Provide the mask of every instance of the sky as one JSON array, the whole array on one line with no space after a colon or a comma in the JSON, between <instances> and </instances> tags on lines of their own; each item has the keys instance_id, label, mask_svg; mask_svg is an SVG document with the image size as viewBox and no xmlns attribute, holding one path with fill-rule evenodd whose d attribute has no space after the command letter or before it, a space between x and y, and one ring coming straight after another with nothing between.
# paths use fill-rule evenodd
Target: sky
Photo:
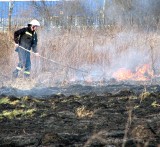
<instances>
[{"instance_id":1,"label":"sky","mask_svg":"<svg viewBox=\"0 0 160 147\"><path fill-rule=\"evenodd\" d=\"M81 0L83 5L90 11L96 11L96 10L100 8L98 7L102 7L103 3L104 0ZM20 0L12 0L13 3L14 1L14 7L12 15L13 17L17 15L17 12L21 11L21 9L26 9L27 11L28 7L28 6L31 1L29 0L24 0L26 1ZM11 1L5 0L0 0L0 15L1 19L3 17L5 17L3 18L8 17L9 3ZM46 0L49 2L52 2L53 5L59 2L60 1L62 0L54 0L50 1Z\"/></svg>"}]
</instances>

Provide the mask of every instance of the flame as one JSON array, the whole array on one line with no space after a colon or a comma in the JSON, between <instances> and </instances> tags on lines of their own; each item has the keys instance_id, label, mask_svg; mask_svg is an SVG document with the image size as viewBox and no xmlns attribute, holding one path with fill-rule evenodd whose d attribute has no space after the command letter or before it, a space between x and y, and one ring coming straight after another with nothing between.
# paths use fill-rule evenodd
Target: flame
<instances>
[{"instance_id":1,"label":"flame","mask_svg":"<svg viewBox=\"0 0 160 147\"><path fill-rule=\"evenodd\" d=\"M113 77L120 81L123 80L127 80L132 79L133 75L133 73L131 71L124 68L122 68L117 71L118 72L113 73Z\"/></svg>"},{"instance_id":2,"label":"flame","mask_svg":"<svg viewBox=\"0 0 160 147\"><path fill-rule=\"evenodd\" d=\"M113 77L117 80L120 81L129 80L142 81L146 81L151 79L154 75L154 73L149 64L145 64L141 66L136 68L135 72L132 72L131 70L123 68L121 68L116 72L113 73Z\"/></svg>"}]
</instances>

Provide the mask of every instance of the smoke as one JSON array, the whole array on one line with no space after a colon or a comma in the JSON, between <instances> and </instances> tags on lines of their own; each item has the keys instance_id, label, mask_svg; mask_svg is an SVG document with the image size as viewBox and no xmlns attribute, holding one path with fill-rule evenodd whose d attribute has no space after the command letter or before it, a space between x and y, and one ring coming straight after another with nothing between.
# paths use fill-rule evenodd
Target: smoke
<instances>
[{"instance_id":1,"label":"smoke","mask_svg":"<svg viewBox=\"0 0 160 147\"><path fill-rule=\"evenodd\" d=\"M148 62L149 58L149 53L148 55L149 48L145 45L142 43L146 40L143 40L140 35L140 34L137 33L132 31L128 32L128 31L126 32L122 32L118 33L116 37L114 38L115 42L113 49L112 51L112 48L110 48L111 52L111 60L112 58L111 66L113 70L120 68L127 68L134 69L137 65L144 64L144 62ZM140 45L141 44L143 45Z\"/></svg>"},{"instance_id":2,"label":"smoke","mask_svg":"<svg viewBox=\"0 0 160 147\"><path fill-rule=\"evenodd\" d=\"M150 65L152 69L153 63L155 68L157 71L159 67L155 67L159 64L159 57L157 56L159 52L154 46L154 53L151 52L150 43L151 43L148 38L156 40L156 37L152 38L154 36L150 36L144 32L140 32L140 33L135 30L122 30L122 31L116 34L115 35L112 39L102 46L97 44L94 48L94 50L98 56L100 53L101 55L108 54L108 60L107 58L102 56L101 59L101 64L94 64L86 66L86 70L88 67L90 77L94 82L94 79L98 80L107 79L111 79L114 73L120 69L122 68L125 69L132 71L130 72L135 72L137 68L146 64ZM152 55L153 57L155 59L152 59ZM153 62L152 60L154 60L154 64ZM110 60L109 61L109 62L106 61Z\"/></svg>"},{"instance_id":3,"label":"smoke","mask_svg":"<svg viewBox=\"0 0 160 147\"><path fill-rule=\"evenodd\" d=\"M150 30L157 29L157 25L159 24L159 17L160 11L159 7L160 5L160 1L158 0L119 0L121 1L112 0L112 3L107 3L105 11L106 21L109 24L118 24L124 26L130 25L134 25L135 24L144 29L148 29Z\"/></svg>"},{"instance_id":4,"label":"smoke","mask_svg":"<svg viewBox=\"0 0 160 147\"><path fill-rule=\"evenodd\" d=\"M68 30L63 29L56 27L50 26L43 29L38 32L38 36L39 40L38 45L39 53L43 56L56 62L60 64L58 65L40 58L33 57L32 71L33 77L35 77L43 84L47 84L52 86L57 81L71 80L74 82L79 80L98 81L104 79L108 79L112 78L113 73L117 71L118 69L123 68L133 71L139 66L145 64L153 64L152 57L153 54L153 58L155 67L159 68L158 65L160 65L159 48L160 44L154 44L154 53L151 53L151 48L150 44L149 39L154 40L159 40L159 36L156 34L148 34L141 29L137 30L131 27L135 24L139 25L144 29L153 28L158 26L158 20L160 11L159 9L160 2L155 0L132 0L126 5L123 3L114 3L110 1L110 3L105 2L107 4L105 12L106 19L106 23L111 24L116 24L120 29L116 30L116 28L100 31L93 30L89 29L83 30L83 27L78 30L77 28ZM69 67L72 67L86 71L89 73L78 72L62 66L61 65L65 65ZM126 28L130 24L130 29Z\"/></svg>"}]
</instances>

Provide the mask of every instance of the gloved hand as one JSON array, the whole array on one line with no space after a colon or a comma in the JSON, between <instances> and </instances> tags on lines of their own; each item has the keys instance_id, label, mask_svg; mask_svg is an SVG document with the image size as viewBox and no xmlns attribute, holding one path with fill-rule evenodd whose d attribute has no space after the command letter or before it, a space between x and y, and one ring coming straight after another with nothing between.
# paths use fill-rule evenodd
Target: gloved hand
<instances>
[{"instance_id":1,"label":"gloved hand","mask_svg":"<svg viewBox=\"0 0 160 147\"><path fill-rule=\"evenodd\" d=\"M20 44L16 44L15 42L15 47L16 49L19 45Z\"/></svg>"},{"instance_id":2,"label":"gloved hand","mask_svg":"<svg viewBox=\"0 0 160 147\"><path fill-rule=\"evenodd\" d=\"M35 53L36 56L40 56L39 53Z\"/></svg>"}]
</instances>

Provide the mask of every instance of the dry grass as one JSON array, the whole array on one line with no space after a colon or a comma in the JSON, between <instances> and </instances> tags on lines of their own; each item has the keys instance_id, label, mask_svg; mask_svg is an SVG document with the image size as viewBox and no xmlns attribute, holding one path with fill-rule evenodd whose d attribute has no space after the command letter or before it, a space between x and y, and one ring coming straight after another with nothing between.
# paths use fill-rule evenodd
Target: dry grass
<instances>
[{"instance_id":1,"label":"dry grass","mask_svg":"<svg viewBox=\"0 0 160 147\"><path fill-rule=\"evenodd\" d=\"M109 27L104 30L86 29L88 30L71 30L70 32L62 30L58 31L53 29L50 35L45 40L40 34L40 51L42 55L52 59L59 63L63 65L69 65L69 66L81 69L86 69L90 71L94 70L92 66L96 66L97 69L101 67L101 73L105 76L111 78L113 72L123 67L128 68L134 71L137 67L143 64L150 64L154 70L159 69L159 52L158 48L160 44L158 43L159 37L157 33L153 33L139 32L135 29L129 30L116 27L112 28ZM60 65L56 65L47 61L40 61L38 70L55 72L55 66L58 73L64 74L69 71L74 74L77 72L67 69Z\"/></svg>"},{"instance_id":2,"label":"dry grass","mask_svg":"<svg viewBox=\"0 0 160 147\"><path fill-rule=\"evenodd\" d=\"M47 30L40 29L38 32L39 38L38 48L41 55L56 62L58 64L41 58L37 58L32 54L32 73L33 77L37 77L37 74L41 76L45 72L49 72L52 77L49 81L51 80L58 81L59 79L64 80L69 80L73 78L78 79L80 75L80 77L84 79L89 76L94 80L94 76L98 77L100 81L104 78L108 79L112 78L114 72L118 71L118 69L123 68L129 69L133 71L139 66L143 64L150 64L151 68L154 69L154 72L159 72L159 62L160 57L159 50L160 43L159 42L160 37L157 32L148 32L143 30L139 30L135 27L131 29L124 28L115 26L108 26L102 29L86 28L71 28L70 30L66 30L58 28L53 28L47 31ZM4 75L9 75L15 67L17 62L17 55L14 51L13 42L11 39L8 43L8 36L4 34L5 35L1 35L0 41L2 45L0 55L0 64L3 69L3 73L9 73ZM66 67L73 67L79 69L87 70L90 73L82 75L80 72Z\"/></svg>"},{"instance_id":3,"label":"dry grass","mask_svg":"<svg viewBox=\"0 0 160 147\"><path fill-rule=\"evenodd\" d=\"M0 33L0 45L1 43L0 48L0 75L2 75L7 76L9 71L10 71L10 69L12 65L10 64L12 64L12 60L11 56L12 58L13 49L10 48L13 48L12 39L10 36L10 35L4 33Z\"/></svg>"},{"instance_id":4,"label":"dry grass","mask_svg":"<svg viewBox=\"0 0 160 147\"><path fill-rule=\"evenodd\" d=\"M88 110L85 106L81 106L83 107L80 107L76 109L76 113L77 117L81 118L86 117L92 117L94 113L95 112Z\"/></svg>"}]
</instances>

